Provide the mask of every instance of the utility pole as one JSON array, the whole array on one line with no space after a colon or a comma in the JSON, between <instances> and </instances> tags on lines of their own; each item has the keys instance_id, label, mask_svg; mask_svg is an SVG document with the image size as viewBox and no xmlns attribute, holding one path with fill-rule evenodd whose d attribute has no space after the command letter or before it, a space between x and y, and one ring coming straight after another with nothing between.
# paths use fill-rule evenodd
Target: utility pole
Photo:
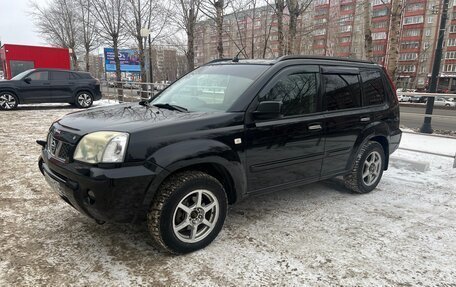
<instances>
[{"instance_id":1,"label":"utility pole","mask_svg":"<svg viewBox=\"0 0 456 287\"><path fill-rule=\"evenodd\" d=\"M439 30L438 40L433 65L431 78L428 93L436 93L437 89L438 77L439 74L442 55L444 37L447 18L449 0L444 0L442 9L441 10L441 16ZM431 117L425 117L423 124L420 129L420 132L425 133L434 133L431 124ZM432 115L433 111L434 103L434 97L428 97L427 101L426 110L426 115Z\"/></svg>"},{"instance_id":2,"label":"utility pole","mask_svg":"<svg viewBox=\"0 0 456 287\"><path fill-rule=\"evenodd\" d=\"M153 69L152 52L152 48L151 37L149 33L148 40L149 48L148 52L149 58L149 82L153 83L154 82L153 75Z\"/></svg>"}]
</instances>

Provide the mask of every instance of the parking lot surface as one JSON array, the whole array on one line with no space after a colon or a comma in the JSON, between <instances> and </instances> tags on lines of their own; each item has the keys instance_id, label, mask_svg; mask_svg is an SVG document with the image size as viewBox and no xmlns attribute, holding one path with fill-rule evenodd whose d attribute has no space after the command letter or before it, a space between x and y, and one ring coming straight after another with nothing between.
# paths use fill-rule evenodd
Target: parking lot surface
<instances>
[{"instance_id":1,"label":"parking lot surface","mask_svg":"<svg viewBox=\"0 0 456 287\"><path fill-rule=\"evenodd\" d=\"M247 199L236 206L230 207L224 228L217 239L206 249L183 256L174 256L158 252L151 247L145 224L130 225L110 224L98 225L92 220L83 216L61 200L46 184L36 165L41 148L35 143L35 139L45 139L48 128L54 119L74 110L68 106L38 105L0 113L0 161L0 286L40 285L57 286L67 285L104 286L152 285L193 286L319 286L337 285L390 286L443 286L456 285L456 173L451 160L398 150L397 155L407 158L420 158L431 163L430 170L423 173L406 170L393 161L378 188L369 194L355 195L348 192L337 179Z\"/></svg>"}]
</instances>

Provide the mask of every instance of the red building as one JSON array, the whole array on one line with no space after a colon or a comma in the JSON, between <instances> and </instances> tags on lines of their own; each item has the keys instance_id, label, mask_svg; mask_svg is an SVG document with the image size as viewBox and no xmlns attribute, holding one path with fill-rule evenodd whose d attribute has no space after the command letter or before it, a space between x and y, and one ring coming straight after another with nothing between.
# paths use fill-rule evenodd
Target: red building
<instances>
[{"instance_id":1,"label":"red building","mask_svg":"<svg viewBox=\"0 0 456 287\"><path fill-rule=\"evenodd\" d=\"M70 60L69 49L65 48L30 46L5 44L0 49L0 62L2 63L5 79L10 79L16 75L26 70L36 68L47 68L70 69Z\"/></svg>"}]
</instances>

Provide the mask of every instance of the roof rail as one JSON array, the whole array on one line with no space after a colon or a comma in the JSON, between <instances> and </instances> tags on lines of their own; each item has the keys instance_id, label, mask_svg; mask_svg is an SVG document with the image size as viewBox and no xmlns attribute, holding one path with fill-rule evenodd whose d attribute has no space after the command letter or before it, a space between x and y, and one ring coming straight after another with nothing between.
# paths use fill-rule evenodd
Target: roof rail
<instances>
[{"instance_id":1,"label":"roof rail","mask_svg":"<svg viewBox=\"0 0 456 287\"><path fill-rule=\"evenodd\" d=\"M375 64L377 64L371 61L370 61L355 59L336 57L324 56L304 55L286 55L288 56L284 56L277 58L278 62L287 60L300 59L306 59L327 60L338 61L353 62L358 63Z\"/></svg>"},{"instance_id":2,"label":"roof rail","mask_svg":"<svg viewBox=\"0 0 456 287\"><path fill-rule=\"evenodd\" d=\"M215 59L210 61L204 64L209 64L214 63L226 61L232 61L232 58L217 58L219 59Z\"/></svg>"}]
</instances>

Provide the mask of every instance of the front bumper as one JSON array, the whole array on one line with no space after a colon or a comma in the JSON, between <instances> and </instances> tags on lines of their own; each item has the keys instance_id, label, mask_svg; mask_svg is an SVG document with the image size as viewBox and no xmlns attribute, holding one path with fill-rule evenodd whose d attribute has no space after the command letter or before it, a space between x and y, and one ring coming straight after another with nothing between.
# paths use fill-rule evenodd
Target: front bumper
<instances>
[{"instance_id":1,"label":"front bumper","mask_svg":"<svg viewBox=\"0 0 456 287\"><path fill-rule=\"evenodd\" d=\"M53 157L48 153L46 149L43 149L39 162L39 167L47 182L60 197L80 212L98 221L129 222L144 218L148 207L143 205L144 198L150 184L162 168L156 167L146 168L144 165L108 168L100 168L74 162L68 163L64 163Z\"/></svg>"}]
</instances>

